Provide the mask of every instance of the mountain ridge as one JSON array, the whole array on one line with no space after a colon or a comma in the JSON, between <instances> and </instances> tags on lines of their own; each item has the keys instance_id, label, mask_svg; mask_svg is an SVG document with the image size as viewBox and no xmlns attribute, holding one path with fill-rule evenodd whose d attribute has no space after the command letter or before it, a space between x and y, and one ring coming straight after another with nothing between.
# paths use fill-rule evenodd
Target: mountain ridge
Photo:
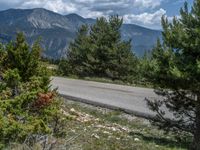
<instances>
[{"instance_id":1,"label":"mountain ridge","mask_svg":"<svg viewBox=\"0 0 200 150\"><path fill-rule=\"evenodd\" d=\"M67 48L69 44L76 36L77 31L79 27L83 24L87 24L91 25L95 23L95 19L89 18L85 18L77 14L72 14L62 15L43 8L36 8L32 9L11 9L0 11L0 42L8 42L14 39L17 32L21 31L25 33L28 43L32 44L34 40L41 36L42 40L42 46L45 50L43 54L45 56L43 57L59 58L63 56L66 52ZM157 38L161 38L161 31L157 30L150 29L136 25L132 24L123 24L121 29L122 39L127 40L132 39L132 44L134 51L138 56L142 56L146 50L150 50L153 46L157 40Z\"/></svg>"}]
</instances>

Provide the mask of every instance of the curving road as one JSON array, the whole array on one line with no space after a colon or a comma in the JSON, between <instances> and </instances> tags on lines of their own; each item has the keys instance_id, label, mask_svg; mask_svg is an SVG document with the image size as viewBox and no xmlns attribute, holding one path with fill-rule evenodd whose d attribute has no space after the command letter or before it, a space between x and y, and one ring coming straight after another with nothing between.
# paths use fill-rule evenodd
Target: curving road
<instances>
[{"instance_id":1,"label":"curving road","mask_svg":"<svg viewBox=\"0 0 200 150\"><path fill-rule=\"evenodd\" d=\"M69 99L91 104L93 105L105 107L113 109L119 109L124 111L128 113L131 113L135 115L147 118L152 117L156 114L149 110L146 104L145 98L153 99L159 97L154 93L153 89L141 88L121 85L102 83L90 81L87 81L71 79L58 77L53 77L52 80L52 87L54 88L58 88L58 91L60 95L64 97Z\"/></svg>"}]
</instances>

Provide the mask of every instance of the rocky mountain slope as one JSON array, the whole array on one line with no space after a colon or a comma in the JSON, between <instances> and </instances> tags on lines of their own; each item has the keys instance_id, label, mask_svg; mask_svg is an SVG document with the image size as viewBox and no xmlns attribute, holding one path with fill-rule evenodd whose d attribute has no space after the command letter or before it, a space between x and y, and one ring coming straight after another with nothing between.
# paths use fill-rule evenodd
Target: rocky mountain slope
<instances>
[{"instance_id":1,"label":"rocky mountain slope","mask_svg":"<svg viewBox=\"0 0 200 150\"><path fill-rule=\"evenodd\" d=\"M66 52L67 48L69 44L76 36L77 29L83 24L91 24L95 23L95 19L84 18L76 14L71 14L64 16L45 9L39 8L34 9L24 9L26 10L18 9L11 9L3 11L0 11L0 42L8 42L13 39L14 39L17 32L22 31L24 32L26 36L29 43L32 44L33 41L41 36L43 49L45 50L43 54L45 56L53 58L59 58L63 56ZM155 43L157 38L161 37L161 32L156 30L147 29L136 25L130 24L124 24L121 29L122 37L125 40L132 39L133 51L139 56L143 55L145 50L150 50Z\"/></svg>"}]
</instances>

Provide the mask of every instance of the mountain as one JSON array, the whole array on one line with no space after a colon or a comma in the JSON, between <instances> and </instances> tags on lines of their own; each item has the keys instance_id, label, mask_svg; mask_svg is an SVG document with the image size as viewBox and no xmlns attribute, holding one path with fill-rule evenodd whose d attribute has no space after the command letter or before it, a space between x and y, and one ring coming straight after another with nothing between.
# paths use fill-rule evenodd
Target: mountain
<instances>
[{"instance_id":1,"label":"mountain","mask_svg":"<svg viewBox=\"0 0 200 150\"><path fill-rule=\"evenodd\" d=\"M0 11L0 42L8 42L14 39L17 32L22 31L26 34L27 40L31 45L39 36L43 40L41 41L43 49L45 50L43 54L45 57L58 58L62 57L66 52L67 48L69 44L76 36L77 31L80 26L84 24L88 24L91 25L95 23L95 19L88 18L84 18L76 14L62 15L56 13L45 9L39 8L34 9L11 9L3 11ZM151 50L157 39L161 37L161 31L153 30L131 24L124 24L121 29L122 37L125 41L126 40L132 39L132 43L135 54L139 56L143 55L146 50Z\"/></svg>"},{"instance_id":2,"label":"mountain","mask_svg":"<svg viewBox=\"0 0 200 150\"><path fill-rule=\"evenodd\" d=\"M150 51L153 47L157 41L158 38L162 39L161 38L161 31L148 29L143 27L131 24L124 24L121 31L122 37L125 41L126 40L132 39L131 43L134 51L135 52L137 56L143 56L145 52L146 51Z\"/></svg>"}]
</instances>

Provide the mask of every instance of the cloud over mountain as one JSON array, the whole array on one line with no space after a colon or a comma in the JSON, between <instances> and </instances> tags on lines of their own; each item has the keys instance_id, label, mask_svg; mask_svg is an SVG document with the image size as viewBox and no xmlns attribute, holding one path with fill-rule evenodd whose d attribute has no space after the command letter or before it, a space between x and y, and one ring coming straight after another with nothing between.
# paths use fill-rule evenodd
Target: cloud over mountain
<instances>
[{"instance_id":1,"label":"cloud over mountain","mask_svg":"<svg viewBox=\"0 0 200 150\"><path fill-rule=\"evenodd\" d=\"M63 14L75 13L87 18L94 18L102 16L108 16L114 14L118 14L124 17L125 23L131 23L140 25L156 29L161 29L160 22L160 18L164 13L170 17L172 17L173 14L168 15L168 8L169 10L172 7L177 7L182 5L183 1L179 0L175 3L175 0L0 0L0 10L4 10L10 8L21 8L25 9L30 8L45 8L52 11ZM174 11L174 15L178 15L176 14ZM177 11L177 9L173 9Z\"/></svg>"}]
</instances>

